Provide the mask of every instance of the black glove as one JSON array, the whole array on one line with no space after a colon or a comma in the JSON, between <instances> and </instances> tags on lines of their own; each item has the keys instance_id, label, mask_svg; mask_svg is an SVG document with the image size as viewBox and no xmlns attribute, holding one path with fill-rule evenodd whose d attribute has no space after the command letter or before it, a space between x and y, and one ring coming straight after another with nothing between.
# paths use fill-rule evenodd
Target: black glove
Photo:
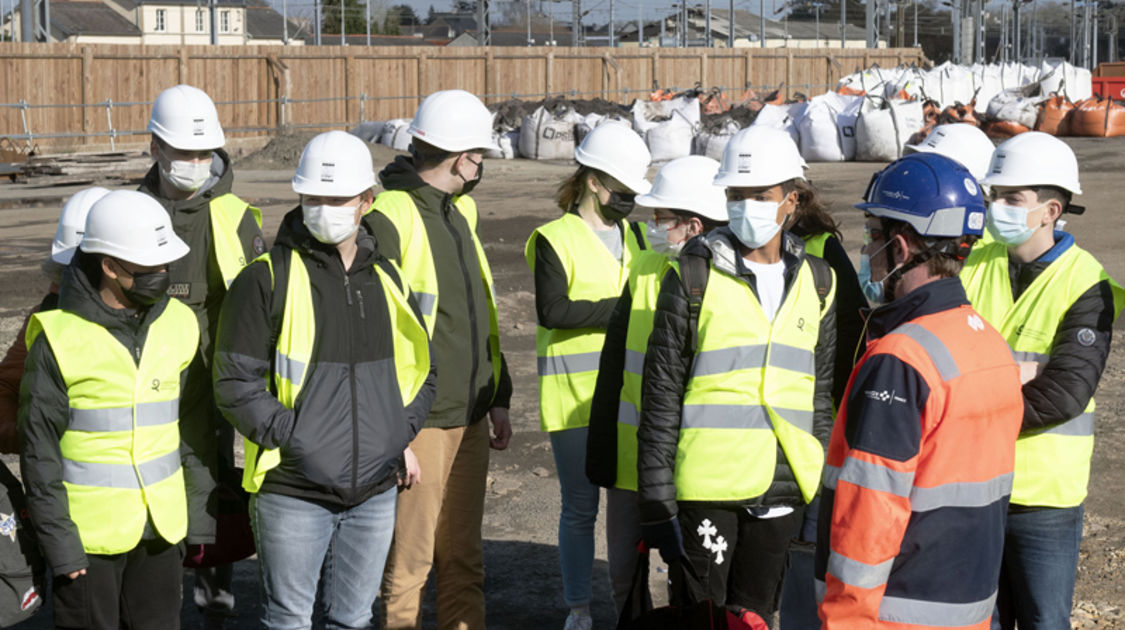
<instances>
[{"instance_id":1,"label":"black glove","mask_svg":"<svg viewBox=\"0 0 1125 630\"><path fill-rule=\"evenodd\" d=\"M666 564L671 564L682 557L685 553L683 545L683 539L680 525L677 518L673 517L669 520L661 522L641 525L642 538L649 549L658 549L662 558Z\"/></svg>"}]
</instances>

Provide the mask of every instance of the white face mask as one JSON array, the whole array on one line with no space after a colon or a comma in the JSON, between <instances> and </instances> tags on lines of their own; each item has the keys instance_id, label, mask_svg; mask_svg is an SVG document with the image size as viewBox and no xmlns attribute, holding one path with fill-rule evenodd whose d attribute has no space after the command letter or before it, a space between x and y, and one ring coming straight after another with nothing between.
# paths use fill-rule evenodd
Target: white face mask
<instances>
[{"instance_id":1,"label":"white face mask","mask_svg":"<svg viewBox=\"0 0 1125 630\"><path fill-rule=\"evenodd\" d=\"M335 245L341 243L356 232L358 228L358 224L355 219L357 206L312 205L302 204L303 216L303 222L310 232L319 242L329 245Z\"/></svg>"},{"instance_id":2,"label":"white face mask","mask_svg":"<svg viewBox=\"0 0 1125 630\"><path fill-rule=\"evenodd\" d=\"M655 221L647 223L646 234L650 247L654 251L671 258L677 257L686 242L673 243L669 242L668 234L671 227L666 224L662 226Z\"/></svg>"},{"instance_id":3,"label":"white face mask","mask_svg":"<svg viewBox=\"0 0 1125 630\"><path fill-rule=\"evenodd\" d=\"M163 178L179 190L186 192L193 192L197 190L207 181L211 173L212 159L208 159L202 162L180 161L169 161L169 168L165 169L161 162L160 171Z\"/></svg>"},{"instance_id":4,"label":"white face mask","mask_svg":"<svg viewBox=\"0 0 1125 630\"><path fill-rule=\"evenodd\" d=\"M780 231L781 227L777 222L777 214L780 204L776 202L770 202L745 199L737 201L728 201L727 206L731 230L742 244L751 249L756 249L765 245Z\"/></svg>"},{"instance_id":5,"label":"white face mask","mask_svg":"<svg viewBox=\"0 0 1125 630\"><path fill-rule=\"evenodd\" d=\"M1028 217L1030 213L1044 207L1046 203L1030 209L1006 204L996 201L989 203L987 218L987 226L990 233L998 242L1011 246L1017 246L1027 241L1036 229L1028 226Z\"/></svg>"}]
</instances>

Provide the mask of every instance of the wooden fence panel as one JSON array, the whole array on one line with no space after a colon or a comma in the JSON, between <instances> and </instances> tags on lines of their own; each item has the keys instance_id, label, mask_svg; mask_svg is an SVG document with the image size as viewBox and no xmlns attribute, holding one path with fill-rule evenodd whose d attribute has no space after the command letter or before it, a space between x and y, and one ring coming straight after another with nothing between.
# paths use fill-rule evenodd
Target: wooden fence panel
<instances>
[{"instance_id":1,"label":"wooden fence panel","mask_svg":"<svg viewBox=\"0 0 1125 630\"><path fill-rule=\"evenodd\" d=\"M531 101L547 94L626 101L647 95L656 80L662 87L689 88L697 84L730 88L729 97L739 97L746 83L760 90L786 84L786 93L820 94L845 75L876 63L887 68L903 63L926 63L916 49L784 49L564 48L548 47L508 48L189 46L151 46L0 43L0 136L23 136L29 130L41 146L105 143L104 134L112 128L118 132L144 132L152 101L163 89L182 82L201 87L212 96L231 135L256 135L286 125L328 128L348 127L360 121L410 117L425 94L441 89L461 88L482 96L488 103L506 100L516 93ZM73 134L72 138L42 139L41 134ZM13 105L22 100L33 106L22 111ZM107 100L114 103L107 119Z\"/></svg>"}]
</instances>

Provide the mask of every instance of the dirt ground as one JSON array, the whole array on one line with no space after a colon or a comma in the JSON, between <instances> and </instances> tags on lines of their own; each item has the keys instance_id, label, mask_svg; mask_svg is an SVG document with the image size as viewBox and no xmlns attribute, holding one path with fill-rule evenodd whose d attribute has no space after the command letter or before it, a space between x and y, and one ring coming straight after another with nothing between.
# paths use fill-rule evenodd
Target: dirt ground
<instances>
[{"instance_id":1,"label":"dirt ground","mask_svg":"<svg viewBox=\"0 0 1125 630\"><path fill-rule=\"evenodd\" d=\"M561 627L565 614L557 555L558 482L547 436L538 430L533 279L523 258L524 242L533 228L559 215L551 200L554 187L574 166L567 164L490 160L476 195L482 214L480 231L496 278L502 341L515 384L511 413L515 434L508 451L492 453L484 527L489 628L512 629ZM1075 628L1125 628L1125 444L1125 426L1118 419L1125 414L1125 348L1119 341L1112 353L1098 396L1098 430L1073 622ZM32 189L0 182L0 343L6 348L28 309L40 300L46 287L38 265L47 252L61 203L75 188ZM1067 228L1119 279L1125 279L1125 256L1121 249L1121 173L1125 172L1125 140L1075 139L1070 142L1080 157L1085 195L1078 200L1089 208L1085 216L1073 217ZM250 160L256 170L238 170L234 192L263 209L265 235L273 237L282 215L296 203L288 183L297 157L290 147L274 156L260 155ZM876 164L812 164L810 177L832 203L832 210L843 226L846 247L858 256L861 218L849 205L859 200ZM240 615L229 627L256 628L256 573L253 559L237 565L235 587ZM599 523L593 609L597 627L610 628L614 625L606 568L603 526ZM372 147L378 168L396 154L385 147ZM200 618L185 601L184 627L200 627ZM426 611L425 628L436 627L431 595ZM49 619L42 614L24 628L47 628ZM663 579L654 567L653 585Z\"/></svg>"}]
</instances>

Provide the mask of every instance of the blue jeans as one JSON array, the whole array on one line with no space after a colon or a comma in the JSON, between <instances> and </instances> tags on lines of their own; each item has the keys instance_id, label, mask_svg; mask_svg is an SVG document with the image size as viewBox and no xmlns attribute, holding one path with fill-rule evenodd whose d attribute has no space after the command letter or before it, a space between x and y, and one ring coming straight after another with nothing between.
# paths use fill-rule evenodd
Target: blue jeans
<instances>
[{"instance_id":1,"label":"blue jeans","mask_svg":"<svg viewBox=\"0 0 1125 630\"><path fill-rule=\"evenodd\" d=\"M1008 514L1004 553L996 611L992 621L993 630L1014 628L1017 622L1020 630L1053 630L1070 628L1070 617L1082 532L1084 507L1080 505L1072 508L1049 508Z\"/></svg>"},{"instance_id":2,"label":"blue jeans","mask_svg":"<svg viewBox=\"0 0 1125 630\"><path fill-rule=\"evenodd\" d=\"M321 587L326 629L359 629L372 627L373 611L394 529L397 488L392 488L352 508L335 508L275 493L260 493L252 497L251 516L257 549L262 604L262 627L272 630L308 629L312 627L312 616L319 582Z\"/></svg>"},{"instance_id":3,"label":"blue jeans","mask_svg":"<svg viewBox=\"0 0 1125 630\"><path fill-rule=\"evenodd\" d=\"M561 490L561 510L558 533L560 558L565 603L571 608L589 605L591 598L591 580L594 557L594 533L600 495L598 487L590 483L585 474L585 458L588 429L584 427L549 433Z\"/></svg>"}]
</instances>

